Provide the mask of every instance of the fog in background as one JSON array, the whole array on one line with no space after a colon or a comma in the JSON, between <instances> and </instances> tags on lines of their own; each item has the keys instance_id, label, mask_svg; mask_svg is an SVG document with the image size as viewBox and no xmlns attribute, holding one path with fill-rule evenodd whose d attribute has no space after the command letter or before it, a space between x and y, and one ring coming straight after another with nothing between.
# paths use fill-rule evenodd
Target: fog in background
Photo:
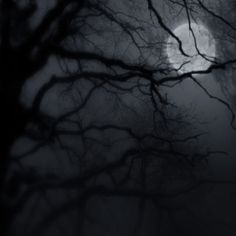
<instances>
[{"instance_id":1,"label":"fog in background","mask_svg":"<svg viewBox=\"0 0 236 236\"><path fill-rule=\"evenodd\" d=\"M133 197L122 198L105 196L101 197L95 196L88 200L84 210L78 203L72 204L78 190L52 190L48 191L40 190L30 197L25 207L15 218L10 232L11 236L24 235L39 235L43 236L56 235L86 235L91 236L146 235L150 236L155 235L194 235L235 235L236 229L236 206L235 202L236 192L235 183L203 185L175 198L159 199L164 206L170 206L169 210L157 211L152 201L145 203ZM236 131L231 126L231 113L223 104L216 100L208 97L192 80L187 79L172 88L164 88L162 92L167 94L169 100L177 106L176 113L184 114L192 124L184 126L187 135L195 132L204 134L196 141L198 147L211 150L226 152L227 154L220 153L209 157L207 165L200 169L198 176L205 176L211 180L223 180L232 181L236 180ZM101 124L112 121L118 124L126 124L141 133L152 129L151 117L152 108L147 100L143 99L138 91L121 95L123 107L116 97L100 88L79 116L84 125L97 122ZM41 147L31 154L24 156L37 142L30 140L26 137L22 137L15 144L12 150L13 158L22 160L21 165L36 178L40 176L53 178L62 177L74 177L80 170L81 162L72 155L68 159L68 153L55 143ZM63 84L50 91L43 99L41 109L51 115L55 117L74 108L78 103L80 96L84 96L91 87L88 83L79 80L72 89L68 87L68 94ZM236 110L236 92L235 73L232 68L227 71L216 71L208 75L196 75L196 77L212 95L228 101L231 106ZM100 134L94 133L90 135L108 144L118 142L115 147L101 147L97 144L87 145L90 153L88 159L95 163L104 160L116 159L126 148L136 144L119 134L107 133ZM45 67L31 79L27 81L22 91L21 99L26 107L30 107L34 97L41 86L53 75L61 75L61 68L55 58L51 57ZM198 16L205 24L213 34L216 40L217 56L229 58L234 57L236 51L235 44L223 40L219 37L225 29L217 26L217 20L206 16L206 12L200 12ZM136 58L137 52L132 45L128 47L125 39L122 34L116 33L114 42L109 37L109 31L105 42L98 35L90 36L108 54L121 55L128 51L128 60L132 62L132 58ZM187 19L184 11L180 13L169 7L164 0L155 0L155 5L160 11L165 21L173 29ZM211 6L217 13L226 14L232 22L236 22L236 17L234 13L229 14L230 6L228 2L208 0L203 3ZM54 1L38 1L40 12L32 19L32 26L40 20L47 8L53 7ZM130 1L113 2L113 8L119 11L132 11ZM64 140L66 144L79 148L84 144L77 138L69 137ZM150 38L158 37L163 40L168 39L162 30L154 32L149 27ZM58 217L57 207L68 201L69 207L64 209L65 213ZM13 162L9 176L19 167L19 162ZM145 8L139 8L144 20L149 16ZM92 22L95 29L102 27L102 21ZM110 181L106 176L100 176L102 182L106 183ZM155 54L149 57L151 64L155 64ZM91 68L99 69L99 65L88 64ZM72 61L69 65L71 70L76 67ZM158 46L161 51L165 55L165 47ZM139 211L145 204L144 206L141 220ZM142 6L142 1L137 1L137 6ZM86 219L83 223L83 215L85 211ZM173 215L169 213L174 209ZM24 185L21 190L23 193Z\"/></svg>"}]
</instances>

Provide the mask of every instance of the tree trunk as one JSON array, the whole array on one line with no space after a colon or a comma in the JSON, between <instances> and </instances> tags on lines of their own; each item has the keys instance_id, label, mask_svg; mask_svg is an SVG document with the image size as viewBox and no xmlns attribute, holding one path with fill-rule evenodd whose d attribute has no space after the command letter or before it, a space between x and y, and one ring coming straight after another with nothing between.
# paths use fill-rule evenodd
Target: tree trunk
<instances>
[{"instance_id":1,"label":"tree trunk","mask_svg":"<svg viewBox=\"0 0 236 236\"><path fill-rule=\"evenodd\" d=\"M16 85L12 85L9 79L8 86L3 86L1 89L0 101L0 105L2 113L0 119L0 125L1 135L2 139L0 143L0 197L1 195L0 202L0 235L3 236L7 235L11 222L12 217L11 213L11 209L7 203L7 199L10 195L14 198L13 194L17 193L16 192L15 185L10 187L11 181L6 182L6 177L9 169L10 161L10 155L11 149L14 143L22 134L26 125L28 120L27 113L23 106L20 104L19 99L20 91L21 87Z\"/></svg>"}]
</instances>

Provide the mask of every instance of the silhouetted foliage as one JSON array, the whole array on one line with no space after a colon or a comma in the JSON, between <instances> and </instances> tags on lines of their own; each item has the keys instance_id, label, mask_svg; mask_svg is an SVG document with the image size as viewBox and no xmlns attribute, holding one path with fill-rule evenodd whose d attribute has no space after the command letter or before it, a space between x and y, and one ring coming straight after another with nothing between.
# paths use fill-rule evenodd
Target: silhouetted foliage
<instances>
[{"instance_id":1,"label":"silhouetted foliage","mask_svg":"<svg viewBox=\"0 0 236 236\"><path fill-rule=\"evenodd\" d=\"M138 234L147 202L151 202L158 212L167 212L171 217L176 208L165 203L192 191L199 186L211 182L199 177L199 171L207 165L208 157L215 154L225 154L219 150L213 150L199 145L198 141L204 133L198 131L195 126L194 115L187 110L176 106L169 96L173 88L187 80L191 80L211 98L216 100L228 109L231 116L231 124L233 129L235 116L232 104L211 94L197 77L234 69L236 59L234 54L225 56L226 43L208 69L181 73L169 64L166 54L167 38L172 37L178 42L180 54L187 56L181 41L174 33L172 25L184 19L188 22L191 32L191 23L204 17L216 40L218 48L222 40L219 36L235 41L235 19L226 18L218 13L220 1L211 6L207 1L195 0L166 0L161 1L147 0L114 1L110 0L57 0L53 1L21 0L1 0L0 9L0 76L0 102L2 113L0 122L2 139L0 144L1 188L1 220L0 234L5 235L12 223L22 215L31 215L31 202L38 196L46 201L49 206L41 216L32 216L32 225L24 235L44 235L53 222L69 212L78 209L78 233L83 233L83 223L89 219L88 204L95 196L129 198L139 202L139 217L133 235ZM41 162L46 166L58 166L56 156L62 160L62 168L55 172L41 170L40 164L31 165L38 153ZM53 158L41 151L44 147L54 149ZM212 29L216 22L220 25L218 30ZM196 50L203 58L207 56ZM22 225L27 225L28 218Z\"/></svg>"}]
</instances>

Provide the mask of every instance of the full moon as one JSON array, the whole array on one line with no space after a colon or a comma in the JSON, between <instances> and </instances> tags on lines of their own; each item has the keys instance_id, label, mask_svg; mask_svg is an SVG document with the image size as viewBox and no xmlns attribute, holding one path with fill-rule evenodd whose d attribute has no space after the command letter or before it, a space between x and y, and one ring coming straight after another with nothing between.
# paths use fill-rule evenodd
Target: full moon
<instances>
[{"instance_id":1,"label":"full moon","mask_svg":"<svg viewBox=\"0 0 236 236\"><path fill-rule=\"evenodd\" d=\"M192 32L189 27L189 23L184 23L175 28L173 32L180 40L182 43L182 48L185 54L189 55L187 56L183 55L179 48L179 44L175 38L171 36L168 38L166 50L169 61L172 67L180 73L186 73L192 71L206 70L210 66L216 55L215 41L211 33L206 27L201 24L191 23Z\"/></svg>"}]
</instances>

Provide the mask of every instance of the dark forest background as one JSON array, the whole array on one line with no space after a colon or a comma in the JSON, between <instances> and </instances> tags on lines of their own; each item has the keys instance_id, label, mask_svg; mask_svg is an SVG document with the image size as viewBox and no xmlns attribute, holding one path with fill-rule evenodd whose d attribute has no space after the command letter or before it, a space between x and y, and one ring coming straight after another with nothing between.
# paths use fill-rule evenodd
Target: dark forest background
<instances>
[{"instance_id":1,"label":"dark forest background","mask_svg":"<svg viewBox=\"0 0 236 236\"><path fill-rule=\"evenodd\" d=\"M235 81L236 57L236 2L231 0L50 0L0 0L0 129L1 133L0 152L0 235L22 236L79 235L118 235L140 236L165 235L236 235L235 198L236 194L235 127L236 85ZM179 52L187 57L181 41L174 33L174 29L185 21L191 28L191 22L204 23L214 37L216 48L216 56L208 69L181 73L169 63L166 52L168 37L174 38L178 44Z\"/></svg>"}]
</instances>

